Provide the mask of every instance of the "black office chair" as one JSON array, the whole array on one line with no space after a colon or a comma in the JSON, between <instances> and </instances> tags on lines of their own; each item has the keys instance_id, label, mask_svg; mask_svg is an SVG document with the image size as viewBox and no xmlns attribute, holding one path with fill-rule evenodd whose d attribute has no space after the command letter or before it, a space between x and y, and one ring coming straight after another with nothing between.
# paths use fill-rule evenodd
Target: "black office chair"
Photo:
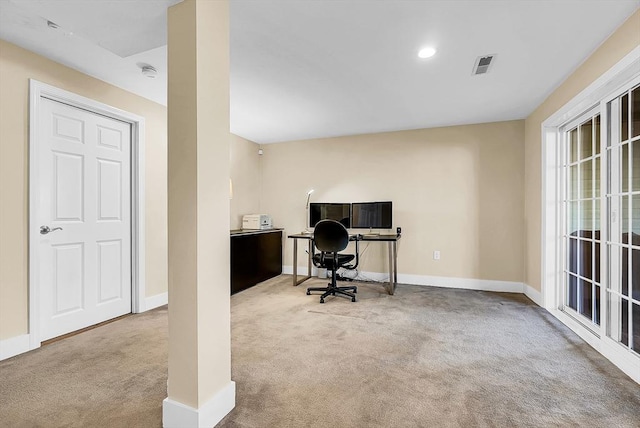
<instances>
[{"instance_id":1,"label":"black office chair","mask_svg":"<svg viewBox=\"0 0 640 428\"><path fill-rule=\"evenodd\" d=\"M323 293L320 298L320 303L324 303L325 296L334 295L343 295L351 298L352 302L356 301L357 286L338 287L336 283L336 273L337 269L344 266L353 260L355 256L351 254L338 254L338 252L343 250L347 247L349 240L349 235L344 225L337 221L333 220L322 220L316 224L314 231L314 242L320 253L313 255L314 264L319 267L330 269L332 273L331 283L326 288L316 287L307 288L307 296L312 291L322 291Z\"/></svg>"}]
</instances>

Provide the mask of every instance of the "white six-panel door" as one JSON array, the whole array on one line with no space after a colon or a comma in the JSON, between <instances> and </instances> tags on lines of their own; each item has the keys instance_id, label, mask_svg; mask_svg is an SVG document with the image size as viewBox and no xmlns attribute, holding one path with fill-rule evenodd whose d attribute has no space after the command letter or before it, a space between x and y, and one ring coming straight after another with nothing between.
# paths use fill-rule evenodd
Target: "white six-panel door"
<instances>
[{"instance_id":1,"label":"white six-panel door","mask_svg":"<svg viewBox=\"0 0 640 428\"><path fill-rule=\"evenodd\" d=\"M38 234L39 243L37 272L40 286L40 340L45 340L131 312L131 223L130 180L131 138L130 124L43 98L40 105L39 142L37 165L39 180L39 200L35 208L40 228L49 228L49 232L38 230L30 231Z\"/></svg>"}]
</instances>

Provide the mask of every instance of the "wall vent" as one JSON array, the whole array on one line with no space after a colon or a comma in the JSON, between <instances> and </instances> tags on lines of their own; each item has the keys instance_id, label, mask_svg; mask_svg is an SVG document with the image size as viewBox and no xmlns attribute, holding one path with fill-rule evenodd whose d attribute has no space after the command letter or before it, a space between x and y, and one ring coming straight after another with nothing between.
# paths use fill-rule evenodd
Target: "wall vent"
<instances>
[{"instance_id":1,"label":"wall vent","mask_svg":"<svg viewBox=\"0 0 640 428\"><path fill-rule=\"evenodd\" d=\"M474 75L485 74L489 72L495 62L496 54L489 54L487 55L479 56L475 61L472 73Z\"/></svg>"}]
</instances>

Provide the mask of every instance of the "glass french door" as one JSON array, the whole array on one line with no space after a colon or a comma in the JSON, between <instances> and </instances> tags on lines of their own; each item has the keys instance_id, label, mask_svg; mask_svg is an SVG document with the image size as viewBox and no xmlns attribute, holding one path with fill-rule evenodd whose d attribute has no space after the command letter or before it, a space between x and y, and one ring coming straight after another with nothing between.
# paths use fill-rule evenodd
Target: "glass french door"
<instances>
[{"instance_id":1,"label":"glass french door","mask_svg":"<svg viewBox=\"0 0 640 428\"><path fill-rule=\"evenodd\" d=\"M600 257L601 245L601 178L602 160L600 135L601 116L597 108L579 117L564 128L565 145L563 168L565 183L563 207L564 217L564 283L561 308L592 330L600 327L601 301L601 261Z\"/></svg>"},{"instance_id":2,"label":"glass french door","mask_svg":"<svg viewBox=\"0 0 640 428\"><path fill-rule=\"evenodd\" d=\"M563 153L562 170L563 195L562 212L563 234L563 285L560 292L560 309L601 337L606 335L637 356L640 351L640 85L636 84L610 100L602 103L569 123L562 128Z\"/></svg>"},{"instance_id":3,"label":"glass french door","mask_svg":"<svg viewBox=\"0 0 640 428\"><path fill-rule=\"evenodd\" d=\"M607 316L606 335L632 352L640 353L640 85L634 87L607 103L606 109L610 124L606 149L609 171L606 189L607 224L609 235L606 244L606 254L608 265L608 277L606 290Z\"/></svg>"}]
</instances>

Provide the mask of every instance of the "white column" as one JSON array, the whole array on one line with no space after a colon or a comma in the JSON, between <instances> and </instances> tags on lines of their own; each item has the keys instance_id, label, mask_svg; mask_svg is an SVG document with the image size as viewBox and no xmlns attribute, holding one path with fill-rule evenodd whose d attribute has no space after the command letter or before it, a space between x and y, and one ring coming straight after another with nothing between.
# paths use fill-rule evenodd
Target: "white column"
<instances>
[{"instance_id":1,"label":"white column","mask_svg":"<svg viewBox=\"0 0 640 428\"><path fill-rule=\"evenodd\" d=\"M231 380L230 343L229 166L230 135L229 130L229 1L186 0L168 10L168 211L169 233L169 365L168 396L163 403L163 426L168 427L213 427L235 406L235 384Z\"/></svg>"}]
</instances>

